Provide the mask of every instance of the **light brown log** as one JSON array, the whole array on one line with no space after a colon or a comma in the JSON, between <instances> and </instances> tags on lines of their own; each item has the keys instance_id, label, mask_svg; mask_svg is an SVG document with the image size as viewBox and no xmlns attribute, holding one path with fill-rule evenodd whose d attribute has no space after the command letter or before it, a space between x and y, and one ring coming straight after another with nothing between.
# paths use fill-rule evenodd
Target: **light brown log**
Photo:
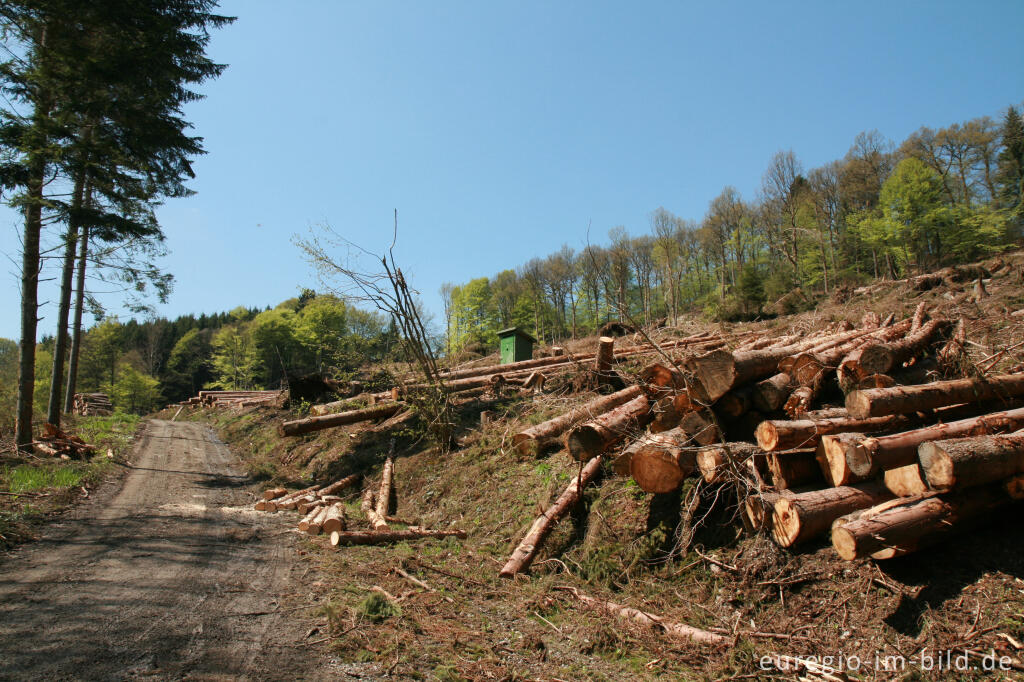
<instances>
[{"instance_id":1,"label":"light brown log","mask_svg":"<svg viewBox=\"0 0 1024 682\"><path fill-rule=\"evenodd\" d=\"M719 414L723 414L729 417L736 418L748 412L751 407L752 391L751 387L739 387L723 395L717 402L715 407Z\"/></svg>"},{"instance_id":2,"label":"light brown log","mask_svg":"<svg viewBox=\"0 0 1024 682\"><path fill-rule=\"evenodd\" d=\"M255 503L254 508L257 511L267 511L267 501L261 500Z\"/></svg>"},{"instance_id":3,"label":"light brown log","mask_svg":"<svg viewBox=\"0 0 1024 682\"><path fill-rule=\"evenodd\" d=\"M535 557L538 550L555 525L568 513L580 497L582 489L596 477L600 470L602 459L600 455L590 460L582 469L578 477L574 477L568 486L554 503L536 519L526 536L522 540L500 572L501 577L510 578L527 569Z\"/></svg>"},{"instance_id":4,"label":"light brown log","mask_svg":"<svg viewBox=\"0 0 1024 682\"><path fill-rule=\"evenodd\" d=\"M649 396L654 397L670 394L676 391L686 391L686 381L682 372L675 368L659 363L653 363L643 368L638 377L642 387Z\"/></svg>"},{"instance_id":5,"label":"light brown log","mask_svg":"<svg viewBox=\"0 0 1024 682\"><path fill-rule=\"evenodd\" d=\"M685 391L679 393L666 395L656 399L651 408L652 419L648 428L652 434L671 430L677 427L682 416L695 409L690 402Z\"/></svg>"},{"instance_id":6,"label":"light brown log","mask_svg":"<svg viewBox=\"0 0 1024 682\"><path fill-rule=\"evenodd\" d=\"M361 508L370 524L372 525L375 531L382 531L388 529L388 522L376 511L374 501L375 496L371 489L367 489L364 493L361 503Z\"/></svg>"},{"instance_id":7,"label":"light brown log","mask_svg":"<svg viewBox=\"0 0 1024 682\"><path fill-rule=\"evenodd\" d=\"M895 369L900 367L907 361L922 353L935 338L948 330L951 324L948 320L936 319L926 323L920 328L899 340L883 343L872 343L861 347L845 361L858 379L874 374L886 374Z\"/></svg>"},{"instance_id":8,"label":"light brown log","mask_svg":"<svg viewBox=\"0 0 1024 682\"><path fill-rule=\"evenodd\" d=\"M597 398L564 414L526 429L513 435L513 445L521 455L538 455L546 448L558 443L558 437L577 424L605 413L614 408L634 399L642 394L640 387L632 386L617 392Z\"/></svg>"},{"instance_id":9,"label":"light brown log","mask_svg":"<svg viewBox=\"0 0 1024 682\"><path fill-rule=\"evenodd\" d=\"M866 311L861 319L860 328L868 330L881 328L881 319L877 312L871 311Z\"/></svg>"},{"instance_id":10,"label":"light brown log","mask_svg":"<svg viewBox=\"0 0 1024 682\"><path fill-rule=\"evenodd\" d=\"M865 436L860 433L844 433L823 435L816 451L816 457L823 475L828 485L834 486L849 485L865 480L870 477L856 474L849 468L847 451L864 440Z\"/></svg>"},{"instance_id":11,"label":"light brown log","mask_svg":"<svg viewBox=\"0 0 1024 682\"><path fill-rule=\"evenodd\" d=\"M816 447L824 435L847 432L868 433L878 433L896 430L920 423L920 419L914 416L893 415L860 420L848 417L838 417L821 419L783 420L770 420L759 423L755 435L758 445L766 451Z\"/></svg>"},{"instance_id":12,"label":"light brown log","mask_svg":"<svg viewBox=\"0 0 1024 682\"><path fill-rule=\"evenodd\" d=\"M777 489L791 489L803 485L809 485L818 483L822 481L822 474L815 457L815 450L792 450L769 453L767 457L768 468L771 473L773 483Z\"/></svg>"},{"instance_id":13,"label":"light brown log","mask_svg":"<svg viewBox=\"0 0 1024 682\"><path fill-rule=\"evenodd\" d=\"M916 306L914 314L912 318L912 322L910 331L913 333L919 330L926 322L928 317L927 312L927 302L923 301Z\"/></svg>"},{"instance_id":14,"label":"light brown log","mask_svg":"<svg viewBox=\"0 0 1024 682\"><path fill-rule=\"evenodd\" d=\"M848 560L870 557L879 560L902 556L943 540L953 533L967 529L979 520L1008 505L1011 499L1000 485L975 487L940 496L929 496L922 499L910 498L903 504L889 507L875 515L868 510L856 519L845 523L837 523L832 530L832 544L841 558Z\"/></svg>"},{"instance_id":15,"label":"light brown log","mask_svg":"<svg viewBox=\"0 0 1024 682\"><path fill-rule=\"evenodd\" d=\"M927 492L928 488L923 479L919 465L916 463L884 471L883 481L887 489L898 497L908 497L920 495Z\"/></svg>"},{"instance_id":16,"label":"light brown log","mask_svg":"<svg viewBox=\"0 0 1024 682\"><path fill-rule=\"evenodd\" d=\"M323 526L330 508L326 504L315 510L317 511L316 515L310 523L306 531L307 534L314 535L319 535L322 531Z\"/></svg>"},{"instance_id":17,"label":"light brown log","mask_svg":"<svg viewBox=\"0 0 1024 682\"><path fill-rule=\"evenodd\" d=\"M290 498L286 502L276 501L269 501L268 504L276 504L276 508L280 510L297 510L301 504L308 504L317 500L318 499L316 495L311 493L303 496Z\"/></svg>"},{"instance_id":18,"label":"light brown log","mask_svg":"<svg viewBox=\"0 0 1024 682\"><path fill-rule=\"evenodd\" d=\"M330 542L331 546L348 545L369 545L386 544L428 538L456 537L462 539L468 537L464 530L439 530L417 529L406 529L404 530L361 531L333 531L330 535Z\"/></svg>"},{"instance_id":19,"label":"light brown log","mask_svg":"<svg viewBox=\"0 0 1024 682\"><path fill-rule=\"evenodd\" d=\"M729 443L702 447L696 454L695 461L697 468L706 482L711 483L718 482L731 470L730 461L735 464L735 470L743 475L744 470L742 464L749 459L759 457L762 461L758 468L764 468L764 454L757 446L750 443L740 441Z\"/></svg>"},{"instance_id":20,"label":"light brown log","mask_svg":"<svg viewBox=\"0 0 1024 682\"><path fill-rule=\"evenodd\" d=\"M321 486L317 485L314 485L307 488L289 493L282 497L268 501L267 511L274 511L283 504L287 504L298 498L306 496L319 490ZM270 508L273 504L275 508Z\"/></svg>"},{"instance_id":21,"label":"light brown log","mask_svg":"<svg viewBox=\"0 0 1024 682\"><path fill-rule=\"evenodd\" d=\"M299 522L297 527L300 532L307 532L311 523L320 512L320 507L316 506L306 512L302 519Z\"/></svg>"},{"instance_id":22,"label":"light brown log","mask_svg":"<svg viewBox=\"0 0 1024 682\"><path fill-rule=\"evenodd\" d=\"M306 502L299 503L296 509L300 515L305 515L318 508L327 504L327 502L322 498L319 497Z\"/></svg>"},{"instance_id":23,"label":"light brown log","mask_svg":"<svg viewBox=\"0 0 1024 682\"><path fill-rule=\"evenodd\" d=\"M783 406L793 389L793 381L790 375L785 373L778 373L755 384L753 388L752 399L754 406L765 412L773 412Z\"/></svg>"},{"instance_id":24,"label":"light brown log","mask_svg":"<svg viewBox=\"0 0 1024 682\"><path fill-rule=\"evenodd\" d=\"M295 436L319 430L371 420L389 417L397 413L406 406L402 403L396 402L394 403L387 403L357 410L328 415L310 417L302 419L282 422L278 427L279 436Z\"/></svg>"},{"instance_id":25,"label":"light brown log","mask_svg":"<svg viewBox=\"0 0 1024 682\"><path fill-rule=\"evenodd\" d=\"M666 493L677 489L685 478L691 475L696 467L695 460L697 449L689 446L690 438L685 432L678 428L654 435L645 436L629 447L630 455L628 472L643 491L653 493Z\"/></svg>"},{"instance_id":26,"label":"light brown log","mask_svg":"<svg viewBox=\"0 0 1024 682\"><path fill-rule=\"evenodd\" d=\"M360 474L352 474L324 487L318 491L320 496L332 495L339 491L357 483L361 478Z\"/></svg>"},{"instance_id":27,"label":"light brown log","mask_svg":"<svg viewBox=\"0 0 1024 682\"><path fill-rule=\"evenodd\" d=\"M392 457L388 455L383 466L380 487L376 503L376 509L377 515L383 518L388 514L390 502L393 480L394 462Z\"/></svg>"},{"instance_id":28,"label":"light brown log","mask_svg":"<svg viewBox=\"0 0 1024 682\"><path fill-rule=\"evenodd\" d=\"M986 435L976 437L925 442L920 445L918 451L922 471L930 488L939 491L976 486L1008 478L1024 472L1024 435Z\"/></svg>"},{"instance_id":29,"label":"light brown log","mask_svg":"<svg viewBox=\"0 0 1024 682\"><path fill-rule=\"evenodd\" d=\"M610 375L614 361L614 337L609 337L601 336L598 341L598 350L595 356L595 362L594 367L599 376Z\"/></svg>"},{"instance_id":30,"label":"light brown log","mask_svg":"<svg viewBox=\"0 0 1024 682\"><path fill-rule=\"evenodd\" d=\"M868 477L879 472L916 463L919 447L923 442L990 434L1008 433L1024 427L1024 408L1018 408L926 427L890 435L851 441L846 449L847 464L850 470L858 475Z\"/></svg>"},{"instance_id":31,"label":"light brown log","mask_svg":"<svg viewBox=\"0 0 1024 682\"><path fill-rule=\"evenodd\" d=\"M983 401L1024 395L1024 374L991 376L987 378L973 378L935 382L931 384L855 391L846 396L846 408L852 417L861 418L928 410L950 405Z\"/></svg>"},{"instance_id":32,"label":"light brown log","mask_svg":"<svg viewBox=\"0 0 1024 682\"><path fill-rule=\"evenodd\" d=\"M347 407L351 407L354 402L357 400L351 398L349 399L341 400L310 406L310 414L320 416L330 414Z\"/></svg>"},{"instance_id":33,"label":"light brown log","mask_svg":"<svg viewBox=\"0 0 1024 682\"><path fill-rule=\"evenodd\" d=\"M344 531L346 528L346 520L344 514L344 506L340 503L334 503L328 507L327 512L321 525L323 533L330 533L338 531Z\"/></svg>"},{"instance_id":34,"label":"light brown log","mask_svg":"<svg viewBox=\"0 0 1024 682\"><path fill-rule=\"evenodd\" d=\"M644 426L650 419L649 401L646 395L641 395L593 419L570 430L565 438L566 448L572 457L578 461L586 461L604 452L610 447L623 440L631 433Z\"/></svg>"},{"instance_id":35,"label":"light brown log","mask_svg":"<svg viewBox=\"0 0 1024 682\"><path fill-rule=\"evenodd\" d=\"M871 507L892 498L893 494L877 482L858 485L835 487L801 493L790 497L782 497L776 501L774 509L772 537L781 547L790 547L828 532L834 520L855 510Z\"/></svg>"},{"instance_id":36,"label":"light brown log","mask_svg":"<svg viewBox=\"0 0 1024 682\"><path fill-rule=\"evenodd\" d=\"M806 386L800 386L794 389L787 400L784 409L787 415L792 419L798 419L805 415L811 408L822 388L822 383L819 376L819 380L814 385Z\"/></svg>"},{"instance_id":37,"label":"light brown log","mask_svg":"<svg viewBox=\"0 0 1024 682\"><path fill-rule=\"evenodd\" d=\"M659 616L612 602L599 600L581 593L573 587L561 587L560 589L570 592L578 599L588 605L656 631L662 632L673 638L719 646L727 645L730 641L726 636L681 623L668 621Z\"/></svg>"},{"instance_id":38,"label":"light brown log","mask_svg":"<svg viewBox=\"0 0 1024 682\"><path fill-rule=\"evenodd\" d=\"M774 523L774 509L776 502L780 499L794 496L805 489L791 490L785 490L760 491L752 493L745 498L743 511L746 526L755 531L770 531Z\"/></svg>"}]
</instances>

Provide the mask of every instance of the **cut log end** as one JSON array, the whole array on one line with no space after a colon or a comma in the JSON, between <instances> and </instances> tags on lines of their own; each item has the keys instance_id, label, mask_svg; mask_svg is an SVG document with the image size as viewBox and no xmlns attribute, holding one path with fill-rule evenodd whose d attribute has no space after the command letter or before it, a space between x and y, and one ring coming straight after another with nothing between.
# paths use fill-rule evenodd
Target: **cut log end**
<instances>
[{"instance_id":1,"label":"cut log end","mask_svg":"<svg viewBox=\"0 0 1024 682\"><path fill-rule=\"evenodd\" d=\"M800 535L801 527L800 513L795 508L791 499L779 498L775 503L772 515L772 537L781 547L790 547L796 542Z\"/></svg>"},{"instance_id":2,"label":"cut log end","mask_svg":"<svg viewBox=\"0 0 1024 682\"><path fill-rule=\"evenodd\" d=\"M757 427L755 431L755 437L758 445L765 451L773 451L777 449L779 438L777 428L769 421L763 421Z\"/></svg>"},{"instance_id":3,"label":"cut log end","mask_svg":"<svg viewBox=\"0 0 1024 682\"><path fill-rule=\"evenodd\" d=\"M629 473L641 489L650 493L667 493L679 488L685 478L691 472L683 470L678 460L665 451L642 450L632 456L629 463Z\"/></svg>"},{"instance_id":4,"label":"cut log end","mask_svg":"<svg viewBox=\"0 0 1024 682\"><path fill-rule=\"evenodd\" d=\"M851 561L857 558L856 540L854 535L848 530L841 526L832 528L831 537L833 546L837 553L842 559Z\"/></svg>"}]
</instances>

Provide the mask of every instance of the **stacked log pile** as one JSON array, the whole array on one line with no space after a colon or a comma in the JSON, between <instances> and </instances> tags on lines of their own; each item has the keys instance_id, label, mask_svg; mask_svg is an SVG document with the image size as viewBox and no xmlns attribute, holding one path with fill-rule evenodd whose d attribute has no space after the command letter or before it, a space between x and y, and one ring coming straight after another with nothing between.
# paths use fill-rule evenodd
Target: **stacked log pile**
<instances>
[{"instance_id":1,"label":"stacked log pile","mask_svg":"<svg viewBox=\"0 0 1024 682\"><path fill-rule=\"evenodd\" d=\"M177 406L195 406L208 408L215 407L246 407L264 405L271 405L281 397L281 390L254 390L250 391L212 390L200 390L197 395L182 402Z\"/></svg>"},{"instance_id":2,"label":"stacked log pile","mask_svg":"<svg viewBox=\"0 0 1024 682\"><path fill-rule=\"evenodd\" d=\"M103 393L76 393L73 397L73 405L72 410L73 414L81 416L108 416L113 414L114 409L112 404L108 395Z\"/></svg>"},{"instance_id":3,"label":"stacked log pile","mask_svg":"<svg viewBox=\"0 0 1024 682\"><path fill-rule=\"evenodd\" d=\"M600 462L608 460L616 474L631 477L642 490L652 493L671 493L692 477L735 490L745 526L769 533L780 546L791 547L830 535L840 557L882 559L909 553L991 516L1024 495L1024 407L1024 374L985 376L903 385L924 375L907 368L936 360L951 343L964 345L963 328L943 319L930 320L921 306L910 320L881 322L877 315L865 317L859 329L834 329L801 337L759 338L646 368L636 385L598 399L512 436L519 453L532 456L559 444L583 467L561 497L533 525L500 574L510 578L528 567L551 529L581 497L583 486L600 476ZM827 407L830 400L844 403L842 407Z\"/></svg>"}]
</instances>

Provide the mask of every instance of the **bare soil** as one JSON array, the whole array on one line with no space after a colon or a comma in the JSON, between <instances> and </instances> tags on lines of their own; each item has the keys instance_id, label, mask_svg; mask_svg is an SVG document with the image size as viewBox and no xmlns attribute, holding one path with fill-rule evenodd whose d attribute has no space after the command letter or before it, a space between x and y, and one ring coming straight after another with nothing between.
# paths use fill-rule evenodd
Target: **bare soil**
<instances>
[{"instance_id":1,"label":"bare soil","mask_svg":"<svg viewBox=\"0 0 1024 682\"><path fill-rule=\"evenodd\" d=\"M372 674L372 665L344 666L318 653L317 640L322 638L301 612L315 606L301 587L305 563L294 560L297 550L284 525L251 512L252 491L248 477L237 470L234 455L202 424L152 421L145 426L122 479L109 484L48 528L39 542L25 546L0 558L0 679L353 679Z\"/></svg>"}]
</instances>

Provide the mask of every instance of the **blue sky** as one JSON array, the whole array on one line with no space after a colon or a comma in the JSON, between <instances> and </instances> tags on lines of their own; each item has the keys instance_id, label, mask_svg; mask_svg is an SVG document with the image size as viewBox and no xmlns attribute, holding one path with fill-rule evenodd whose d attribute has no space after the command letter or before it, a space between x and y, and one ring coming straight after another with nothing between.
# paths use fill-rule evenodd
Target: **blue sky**
<instances>
[{"instance_id":1,"label":"blue sky","mask_svg":"<svg viewBox=\"0 0 1024 682\"><path fill-rule=\"evenodd\" d=\"M209 153L196 162L195 197L170 201L158 211L171 253L162 263L178 279L171 301L157 309L164 316L273 305L316 281L290 239L323 222L367 249L381 251L390 243L394 208L400 213L396 258L433 310L440 313L439 285L493 274L567 245L580 249L588 240L604 244L609 228L623 224L633 235L649 231L649 213L661 205L684 218L701 219L709 201L728 184L753 199L771 154L791 147L807 169L844 155L858 132L875 129L897 142L922 125L937 127L983 115L998 116L1007 105L1024 102L1024 72L1019 29L1024 23L1024 2L749 2L387 2L224 0L220 9L239 21L214 35L209 54L230 66L222 77L201 87L206 98L186 110ZM4 207L0 211L0 253L7 258L0 272L0 336L16 339L20 216ZM53 334L54 305L41 309L40 334ZM57 296L49 282L39 298L52 303ZM105 297L111 313L118 313L117 297Z\"/></svg>"}]
</instances>

